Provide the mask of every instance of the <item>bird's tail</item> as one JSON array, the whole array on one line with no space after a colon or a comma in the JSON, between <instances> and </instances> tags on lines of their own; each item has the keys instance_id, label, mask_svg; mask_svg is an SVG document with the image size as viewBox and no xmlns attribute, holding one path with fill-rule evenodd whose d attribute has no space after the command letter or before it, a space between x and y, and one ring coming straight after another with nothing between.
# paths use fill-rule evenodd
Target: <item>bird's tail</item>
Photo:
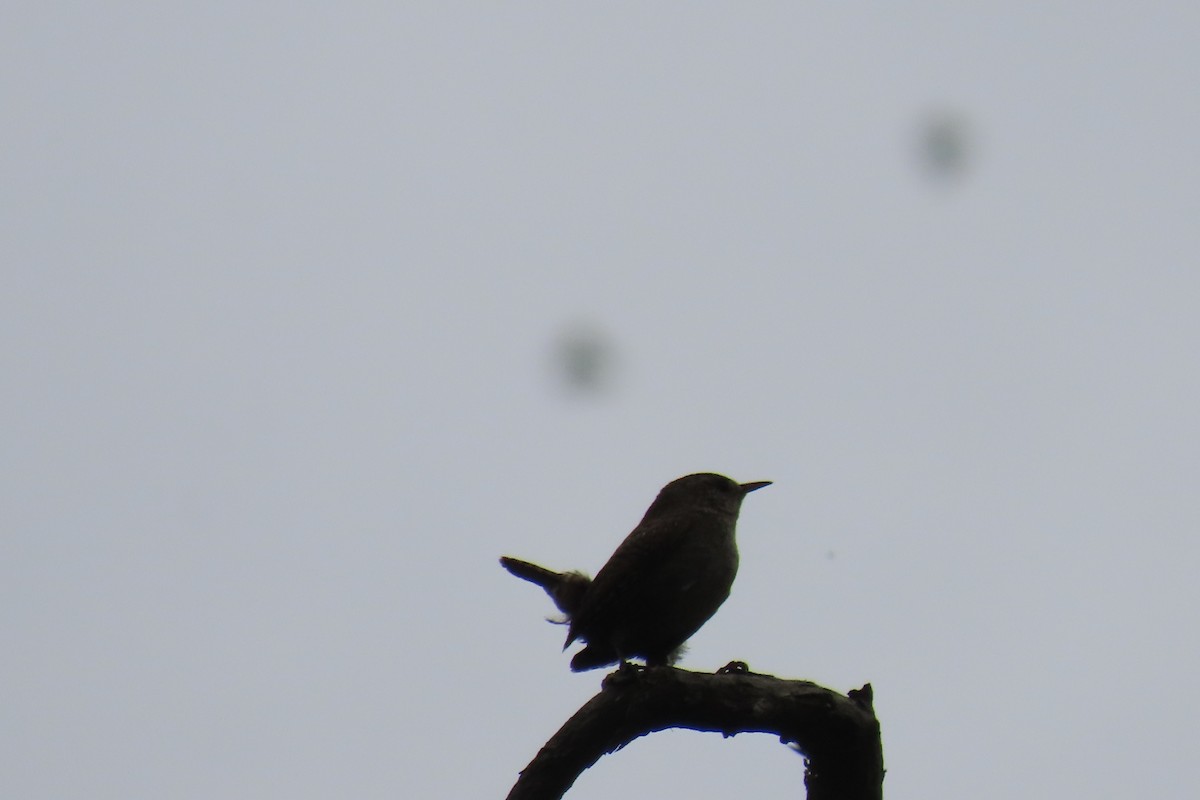
<instances>
[{"instance_id":1,"label":"bird's tail","mask_svg":"<svg viewBox=\"0 0 1200 800\"><path fill-rule=\"evenodd\" d=\"M515 576L539 585L548 590L559 582L562 574L529 562L506 556L500 558L500 562L503 567Z\"/></svg>"},{"instance_id":2,"label":"bird's tail","mask_svg":"<svg viewBox=\"0 0 1200 800\"><path fill-rule=\"evenodd\" d=\"M524 561L509 557L500 557L500 564L513 575L541 586L551 598L555 604L569 619L576 613L591 582L588 576L578 571L558 572Z\"/></svg>"}]
</instances>

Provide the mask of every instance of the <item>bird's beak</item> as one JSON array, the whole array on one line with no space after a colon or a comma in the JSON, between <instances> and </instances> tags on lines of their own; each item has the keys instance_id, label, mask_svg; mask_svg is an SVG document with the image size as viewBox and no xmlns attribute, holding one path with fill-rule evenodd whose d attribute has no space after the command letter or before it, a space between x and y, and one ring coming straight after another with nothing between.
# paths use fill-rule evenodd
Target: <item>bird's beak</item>
<instances>
[{"instance_id":1,"label":"bird's beak","mask_svg":"<svg viewBox=\"0 0 1200 800\"><path fill-rule=\"evenodd\" d=\"M761 488L771 485L773 481L755 481L757 482L752 482L740 484L743 494L747 494Z\"/></svg>"}]
</instances>

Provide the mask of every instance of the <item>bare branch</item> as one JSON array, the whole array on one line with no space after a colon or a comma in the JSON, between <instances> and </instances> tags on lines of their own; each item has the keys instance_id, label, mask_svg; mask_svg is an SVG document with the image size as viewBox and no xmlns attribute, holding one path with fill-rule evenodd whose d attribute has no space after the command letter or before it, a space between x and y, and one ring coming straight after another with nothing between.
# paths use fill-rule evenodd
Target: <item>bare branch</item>
<instances>
[{"instance_id":1,"label":"bare branch","mask_svg":"<svg viewBox=\"0 0 1200 800\"><path fill-rule=\"evenodd\" d=\"M718 732L728 737L743 732L773 733L806 756L805 782L810 800L882 800L883 765L879 725L873 710L870 684L845 696L807 681L786 680L749 672L744 664L735 661L714 675L661 666L645 669L627 665L605 677L601 692L586 703L549 741L526 768L508 795L508 800L555 800L562 797L582 772L602 757L649 733L670 728Z\"/></svg>"}]
</instances>

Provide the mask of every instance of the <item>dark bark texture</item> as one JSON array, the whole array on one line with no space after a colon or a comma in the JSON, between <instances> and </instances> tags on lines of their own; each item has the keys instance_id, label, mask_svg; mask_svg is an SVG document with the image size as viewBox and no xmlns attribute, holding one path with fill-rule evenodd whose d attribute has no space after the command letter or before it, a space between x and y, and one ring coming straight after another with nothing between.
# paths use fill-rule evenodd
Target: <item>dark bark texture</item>
<instances>
[{"instance_id":1,"label":"dark bark texture","mask_svg":"<svg viewBox=\"0 0 1200 800\"><path fill-rule=\"evenodd\" d=\"M728 737L742 732L769 732L806 756L804 778L809 800L881 800L884 773L879 724L874 714L870 684L845 696L807 681L787 680L750 672L742 662L733 662L714 675L661 666L649 668L625 666L604 678L601 692L591 699L552 737L520 775L507 800L554 800L563 796L581 773L602 757L649 733L670 728L718 732Z\"/></svg>"}]
</instances>

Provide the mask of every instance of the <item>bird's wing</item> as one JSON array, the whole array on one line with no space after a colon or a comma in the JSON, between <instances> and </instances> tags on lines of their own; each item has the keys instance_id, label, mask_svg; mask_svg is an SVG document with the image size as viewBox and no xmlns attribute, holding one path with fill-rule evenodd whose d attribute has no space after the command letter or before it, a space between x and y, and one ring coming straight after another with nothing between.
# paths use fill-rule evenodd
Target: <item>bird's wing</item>
<instances>
[{"instance_id":1,"label":"bird's wing","mask_svg":"<svg viewBox=\"0 0 1200 800\"><path fill-rule=\"evenodd\" d=\"M678 550L681 543L689 537L693 520L679 517L667 517L648 524L642 524L629 534L594 578L581 606L573 617L568 636L567 645L579 637L580 633L593 627L594 621L608 617L620 618L627 607L636 607L641 604L641 594L654 586L657 574Z\"/></svg>"}]
</instances>

